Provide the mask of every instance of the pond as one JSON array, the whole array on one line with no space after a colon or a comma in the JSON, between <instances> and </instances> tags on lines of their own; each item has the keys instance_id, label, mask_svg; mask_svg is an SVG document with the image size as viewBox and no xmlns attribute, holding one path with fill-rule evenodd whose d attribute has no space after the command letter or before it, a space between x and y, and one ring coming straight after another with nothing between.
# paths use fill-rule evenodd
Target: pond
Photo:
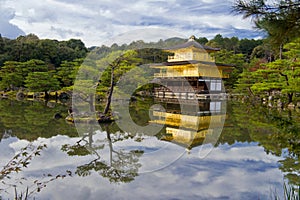
<instances>
[{"instance_id":1,"label":"pond","mask_svg":"<svg viewBox=\"0 0 300 200\"><path fill-rule=\"evenodd\" d=\"M199 103L196 109L194 105L184 101L180 106L173 102L157 102L152 99L141 98L130 102L118 102L113 105L120 117L116 122L109 124L95 124L91 123L73 124L65 122L68 106L49 102L20 101L0 100L0 136L1 168L10 162L11 169L6 177L1 174L0 196L4 199L14 199L15 195L28 194L30 198L41 199L155 199L274 199L278 197L283 199L284 185L299 185L300 125L300 113L296 111L267 109L266 107L229 101L204 101ZM57 113L61 114L63 118L54 118Z\"/></svg>"}]
</instances>

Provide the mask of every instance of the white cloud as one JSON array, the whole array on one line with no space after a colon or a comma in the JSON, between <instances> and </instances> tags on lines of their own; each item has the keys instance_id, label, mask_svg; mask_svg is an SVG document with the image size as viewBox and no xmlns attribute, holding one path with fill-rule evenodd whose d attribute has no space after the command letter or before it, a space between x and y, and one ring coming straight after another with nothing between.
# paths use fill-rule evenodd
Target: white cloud
<instances>
[{"instance_id":1,"label":"white cloud","mask_svg":"<svg viewBox=\"0 0 300 200\"><path fill-rule=\"evenodd\" d=\"M20 35L24 35L25 33L17 26L11 23L10 20L14 18L15 16L14 10L12 9L8 9L0 5L0 33L2 36L9 37L17 37Z\"/></svg>"},{"instance_id":2,"label":"white cloud","mask_svg":"<svg viewBox=\"0 0 300 200\"><path fill-rule=\"evenodd\" d=\"M165 1L153 0L137 0L139 1L128 0L124 1L118 0L113 1L105 0L98 1L94 0L81 1L57 0L50 0L40 1L38 0L26 1L17 0L15 1L5 0L4 8L12 10L15 14L10 20L10 22L21 29L26 33L33 33L42 38L68 39L73 37L82 39L87 46L96 45L100 45L105 41L120 34L138 29L157 28L170 29L178 32L198 35L202 37L210 37L218 33L230 35L238 34L239 29L243 31L242 36L248 35L250 37L257 35L251 28L251 23L229 13L232 2L229 0L225 1L205 0L192 0L188 1L182 0Z\"/></svg>"}]
</instances>

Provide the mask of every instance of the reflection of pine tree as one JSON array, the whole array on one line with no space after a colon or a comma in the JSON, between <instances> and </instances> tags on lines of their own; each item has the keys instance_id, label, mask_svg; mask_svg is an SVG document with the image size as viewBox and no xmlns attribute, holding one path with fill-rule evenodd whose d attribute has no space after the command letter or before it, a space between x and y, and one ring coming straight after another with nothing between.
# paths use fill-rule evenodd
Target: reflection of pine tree
<instances>
[{"instance_id":1,"label":"reflection of pine tree","mask_svg":"<svg viewBox=\"0 0 300 200\"><path fill-rule=\"evenodd\" d=\"M95 146L93 143L93 132L90 132L82 137L75 145L63 145L62 150L67 152L70 156L76 155L85 156L89 154L93 154L97 157L88 163L77 167L76 173L80 176L86 176L91 175L92 171L99 173L103 178L108 178L110 182L129 182L133 180L138 174L138 170L141 165L139 162L139 158L143 153L143 151L137 150L126 151L124 150L115 150L113 147L113 143L124 139L125 138L120 139L116 138L112 139L110 136L110 131L109 127L105 124L106 139L100 142L100 145ZM104 148L107 143L109 148L109 161L105 161L102 157L97 151Z\"/></svg>"}]
</instances>

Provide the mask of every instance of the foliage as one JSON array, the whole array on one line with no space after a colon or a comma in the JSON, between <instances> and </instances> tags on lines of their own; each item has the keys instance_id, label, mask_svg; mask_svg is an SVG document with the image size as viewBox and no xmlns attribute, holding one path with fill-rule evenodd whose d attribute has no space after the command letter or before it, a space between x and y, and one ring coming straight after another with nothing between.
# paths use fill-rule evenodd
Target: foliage
<instances>
[{"instance_id":1,"label":"foliage","mask_svg":"<svg viewBox=\"0 0 300 200\"><path fill-rule=\"evenodd\" d=\"M23 77L21 63L14 61L6 61L4 65L0 71L0 76L2 80L1 79L0 85L2 89L11 89L15 87L19 87L23 85L23 82L25 78Z\"/></svg>"},{"instance_id":2,"label":"foliage","mask_svg":"<svg viewBox=\"0 0 300 200\"><path fill-rule=\"evenodd\" d=\"M288 103L292 102L294 97L296 93L300 91L300 63L299 59L300 57L300 53L299 38L294 41L285 45L286 52L284 52L285 59L281 59L266 63L262 63L259 68L251 72L249 69L244 71L240 76L238 81L237 88L240 91L244 91L244 88L251 89L251 93L262 94L265 92L271 93L272 92L278 91L283 94L286 94L288 99Z\"/></svg>"},{"instance_id":3,"label":"foliage","mask_svg":"<svg viewBox=\"0 0 300 200\"><path fill-rule=\"evenodd\" d=\"M141 61L137 56L137 52L132 50L127 50L129 51L122 52L118 51L110 53L108 56L98 61L97 64L101 66L106 66L105 70L103 70L107 72L102 74L106 75L106 76L103 80L101 76L101 80L100 87L107 85L109 86L107 98L107 102L103 112L105 114L107 114L110 108L111 99L113 94L114 88L117 83L125 73L132 69ZM103 81L106 80L106 82ZM109 80L109 85L108 83Z\"/></svg>"},{"instance_id":4,"label":"foliage","mask_svg":"<svg viewBox=\"0 0 300 200\"><path fill-rule=\"evenodd\" d=\"M52 67L52 69L58 68L63 61L71 61L76 59L85 57L88 51L83 42L79 40L75 39L71 39L67 41L61 41L46 39L39 39L35 34L31 34L24 36L20 36L16 39L13 40L5 38L0 37L0 43L1 47L0 54L0 68L5 61L10 61L25 62L34 59L39 59L45 62L47 66Z\"/></svg>"},{"instance_id":5,"label":"foliage","mask_svg":"<svg viewBox=\"0 0 300 200\"><path fill-rule=\"evenodd\" d=\"M55 90L59 89L59 83L57 79L55 78L51 72L32 72L28 74L25 81L25 85L29 90L34 91L40 92L41 91L47 92L50 90Z\"/></svg>"},{"instance_id":6,"label":"foliage","mask_svg":"<svg viewBox=\"0 0 300 200\"><path fill-rule=\"evenodd\" d=\"M263 41L262 40L258 40L250 39L252 40L245 38L240 40L240 39L236 37L232 37L230 38L224 37L220 34L217 34L215 37L207 42L206 45L213 47L215 47L220 48L224 50L231 51L238 54L240 53L245 55L248 57L250 56L254 48L262 44Z\"/></svg>"},{"instance_id":7,"label":"foliage","mask_svg":"<svg viewBox=\"0 0 300 200\"><path fill-rule=\"evenodd\" d=\"M216 53L215 52L216 62L217 63L222 63L229 64L235 67L233 69L230 73L230 77L228 80L224 80L226 88L233 88L237 81L239 75L247 66L246 59L246 55L245 55L241 53L237 54L232 51L222 50Z\"/></svg>"},{"instance_id":8,"label":"foliage","mask_svg":"<svg viewBox=\"0 0 300 200\"><path fill-rule=\"evenodd\" d=\"M63 61L60 66L57 70L57 77L60 82L60 86L63 87L69 87L73 85L80 66L83 62L83 59L75 59L77 60L69 61Z\"/></svg>"},{"instance_id":9,"label":"foliage","mask_svg":"<svg viewBox=\"0 0 300 200\"><path fill-rule=\"evenodd\" d=\"M274 45L278 47L290 42L295 38L300 36L299 28L300 20L299 10L300 4L298 0L291 0L285 1L277 0L273 1L261 0L236 0L233 7L233 11L238 14L243 14L245 18L252 17L256 25L256 27L267 32L270 40Z\"/></svg>"},{"instance_id":10,"label":"foliage","mask_svg":"<svg viewBox=\"0 0 300 200\"><path fill-rule=\"evenodd\" d=\"M44 72L48 70L48 69L44 62L40 60L36 60L34 59L24 62L8 61L3 64L5 65L1 68L0 72L0 76L2 80L1 83L1 87L4 89L11 89L18 88L24 86L25 80L29 73L34 72Z\"/></svg>"},{"instance_id":11,"label":"foliage","mask_svg":"<svg viewBox=\"0 0 300 200\"><path fill-rule=\"evenodd\" d=\"M94 92L94 86L98 85L97 90L97 94L101 98L106 98L111 84L111 68L107 64L115 59L122 54L131 50L135 52L131 57L136 59L138 64L158 63L166 61L169 53L163 51L163 49L185 42L186 40L178 38L171 38L154 42L147 43L141 40L122 45L114 44L110 46L92 47L88 50L80 40L72 39L65 41L61 41L46 39L39 39L35 34L30 34L25 36L21 36L14 40L0 37L0 43L1 47L0 54L0 89L5 90L17 90L24 87L32 86L35 90L44 91L54 88L66 90L73 90L75 78L85 86L83 79L87 80L87 76L92 79L90 87ZM231 77L227 82L227 87L232 87L236 81L238 74L242 72L245 64L240 63L243 61L248 62L254 48L261 44L263 40L258 40L240 39L236 37L228 38L218 34L211 41L204 37L195 38L203 45L210 45L224 49L218 54L217 58L218 62L235 65L236 69L232 72ZM53 76L49 80L52 86L44 88L33 86L33 82L28 83L33 76L32 72L42 72L47 72ZM114 78L116 84L123 73L131 69L125 69L123 65L117 70ZM101 77L98 77L99 71L103 71ZM53 79L59 80L59 87L57 87L57 81ZM40 76L42 75L41 73L35 73ZM102 70L105 66L108 69ZM46 77L46 73L42 74ZM80 84L75 86L80 87Z\"/></svg>"},{"instance_id":12,"label":"foliage","mask_svg":"<svg viewBox=\"0 0 300 200\"><path fill-rule=\"evenodd\" d=\"M30 163L35 156L39 156L42 150L48 146L44 145L39 145L38 147L34 147L32 144L28 144L27 146L21 149L19 153L18 153L4 166L0 172L0 179L9 178L10 174L14 172L18 172L17 173L23 169L21 168L27 168Z\"/></svg>"},{"instance_id":13,"label":"foliage","mask_svg":"<svg viewBox=\"0 0 300 200\"><path fill-rule=\"evenodd\" d=\"M0 188L0 192L8 192L10 188L14 188L15 195L14 199L21 200L27 200L33 197L35 193L39 192L49 183L60 178L64 178L67 176L72 176L72 172L67 170L65 174L51 175L53 174L42 175L44 176L41 180L37 179L27 187L24 191L18 192L18 187L22 187L22 185L27 181L25 177L20 179L13 177L13 173L18 173L28 167L34 158L41 155L41 153L47 146L46 144L42 144L35 146L31 143L23 148L4 166L0 172L0 176L1 184L6 188Z\"/></svg>"}]
</instances>

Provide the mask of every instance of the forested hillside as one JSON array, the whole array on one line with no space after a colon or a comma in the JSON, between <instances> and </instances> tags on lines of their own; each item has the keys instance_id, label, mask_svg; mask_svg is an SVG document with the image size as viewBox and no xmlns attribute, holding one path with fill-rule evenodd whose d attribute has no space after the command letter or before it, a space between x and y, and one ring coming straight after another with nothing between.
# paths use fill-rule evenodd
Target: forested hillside
<instances>
[{"instance_id":1,"label":"forested hillside","mask_svg":"<svg viewBox=\"0 0 300 200\"><path fill-rule=\"evenodd\" d=\"M162 49L182 43L186 41L185 39L173 38L147 43L141 40L127 44L96 47L87 48L81 40L75 39L71 39L67 41L61 41L46 39L40 39L32 33L26 36L21 36L16 39L9 39L0 37L0 90L5 91L13 91L24 90L36 92L45 92L61 90L64 91L71 91L79 68L83 62L89 60L86 64L95 65L102 62L107 57L115 52L125 52L131 50L136 52L135 56L140 59L139 63L134 64L155 63L166 61L168 55ZM297 38L280 48L270 42L270 38L262 39L240 39L236 37L227 38L219 34L210 40L205 37L196 37L196 40L201 44L213 47L217 47L221 49L219 52L215 53L217 63L229 64L233 66L229 79L224 80L226 88L228 92L248 95L264 95L274 92L286 94L288 101L291 102L299 89L299 40ZM98 90L100 96L104 97L110 85L110 73L107 71L101 78ZM123 70L122 73L127 72Z\"/></svg>"}]
</instances>

